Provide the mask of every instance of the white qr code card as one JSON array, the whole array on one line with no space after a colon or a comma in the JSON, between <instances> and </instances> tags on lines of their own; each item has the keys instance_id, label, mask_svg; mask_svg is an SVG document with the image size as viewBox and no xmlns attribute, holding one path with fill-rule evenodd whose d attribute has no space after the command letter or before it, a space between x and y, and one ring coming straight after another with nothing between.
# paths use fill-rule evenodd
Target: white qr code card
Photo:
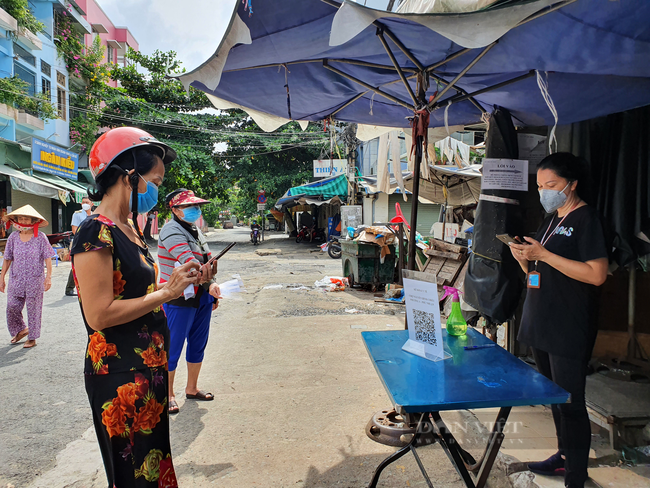
<instances>
[{"instance_id":1,"label":"white qr code card","mask_svg":"<svg viewBox=\"0 0 650 488\"><path fill-rule=\"evenodd\" d=\"M426 281L404 277L403 281L409 334L409 339L402 348L403 350L434 361L445 359L446 356L443 343L440 310L439 306L437 284ZM416 277L418 273L410 271L409 276Z\"/></svg>"}]
</instances>

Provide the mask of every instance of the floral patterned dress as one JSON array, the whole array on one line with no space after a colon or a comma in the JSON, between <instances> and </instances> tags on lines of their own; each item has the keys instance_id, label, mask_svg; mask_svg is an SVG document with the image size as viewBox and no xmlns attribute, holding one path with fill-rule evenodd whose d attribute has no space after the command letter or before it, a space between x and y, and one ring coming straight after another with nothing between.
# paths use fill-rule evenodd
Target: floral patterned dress
<instances>
[{"instance_id":1,"label":"floral patterned dress","mask_svg":"<svg viewBox=\"0 0 650 488\"><path fill-rule=\"evenodd\" d=\"M164 312L161 307L131 322L97 331L90 328L83 313L82 305L82 314L88 336L85 365L85 384L93 414L94 423L110 488L146 487L171 488L177 486L171 455L169 434L167 352L169 341L169 330ZM77 254L109 248L113 258L113 292L115 300L138 298L157 290L158 269L148 250L133 243L114 222L101 215L96 215L85 220L78 229L72 249L74 274L74 258ZM81 304L93 297L86 297L75 276L75 280Z\"/></svg>"}]
</instances>

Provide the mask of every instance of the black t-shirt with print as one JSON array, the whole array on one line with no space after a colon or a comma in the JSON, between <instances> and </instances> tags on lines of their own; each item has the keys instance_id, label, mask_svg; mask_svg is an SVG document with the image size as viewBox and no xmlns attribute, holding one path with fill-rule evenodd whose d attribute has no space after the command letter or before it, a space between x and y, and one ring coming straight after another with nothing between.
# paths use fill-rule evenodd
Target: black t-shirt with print
<instances>
[{"instance_id":1,"label":"black t-shirt with print","mask_svg":"<svg viewBox=\"0 0 650 488\"><path fill-rule=\"evenodd\" d=\"M598 298L598 287L572 279L543 262L529 262L529 271L537 270L540 274L541 287L527 289L518 341L549 353L564 357L588 359L594 346L597 330ZM597 211L589 206L583 206L568 214L560 226L560 219L556 213L545 220L534 238L541 242L546 232L552 235L546 242L544 247L551 252L567 259L584 262L608 257L602 225Z\"/></svg>"}]
</instances>

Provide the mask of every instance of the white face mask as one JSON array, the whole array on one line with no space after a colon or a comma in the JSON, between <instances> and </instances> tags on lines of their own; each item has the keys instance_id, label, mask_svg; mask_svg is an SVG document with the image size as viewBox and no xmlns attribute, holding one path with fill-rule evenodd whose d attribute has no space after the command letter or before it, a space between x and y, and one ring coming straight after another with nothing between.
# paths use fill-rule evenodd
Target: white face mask
<instances>
[{"instance_id":1,"label":"white face mask","mask_svg":"<svg viewBox=\"0 0 650 488\"><path fill-rule=\"evenodd\" d=\"M82 203L82 208L84 211L88 211L93 207L89 204L84 203L83 205Z\"/></svg>"},{"instance_id":2,"label":"white face mask","mask_svg":"<svg viewBox=\"0 0 650 488\"><path fill-rule=\"evenodd\" d=\"M542 205L547 213L551 213L562 207L566 203L568 196L564 193L566 189L570 186L571 182L569 182L562 191L546 189L539 190L540 197L540 201Z\"/></svg>"}]
</instances>

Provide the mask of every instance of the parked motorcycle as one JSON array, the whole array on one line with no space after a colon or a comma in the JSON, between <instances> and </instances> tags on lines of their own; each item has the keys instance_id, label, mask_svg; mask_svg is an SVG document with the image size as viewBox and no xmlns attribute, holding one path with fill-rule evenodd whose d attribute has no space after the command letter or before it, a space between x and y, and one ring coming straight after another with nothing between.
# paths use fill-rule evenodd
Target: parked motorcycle
<instances>
[{"instance_id":1,"label":"parked motorcycle","mask_svg":"<svg viewBox=\"0 0 650 488\"><path fill-rule=\"evenodd\" d=\"M325 241L325 234L324 229L320 228L314 228L303 226L297 234L296 237L296 242L299 243L303 241L313 242L314 240L318 240Z\"/></svg>"},{"instance_id":2,"label":"parked motorcycle","mask_svg":"<svg viewBox=\"0 0 650 488\"><path fill-rule=\"evenodd\" d=\"M331 258L336 259L340 259L342 255L341 243L339 241L340 236L330 236L330 239L328 243L328 254Z\"/></svg>"}]
</instances>

